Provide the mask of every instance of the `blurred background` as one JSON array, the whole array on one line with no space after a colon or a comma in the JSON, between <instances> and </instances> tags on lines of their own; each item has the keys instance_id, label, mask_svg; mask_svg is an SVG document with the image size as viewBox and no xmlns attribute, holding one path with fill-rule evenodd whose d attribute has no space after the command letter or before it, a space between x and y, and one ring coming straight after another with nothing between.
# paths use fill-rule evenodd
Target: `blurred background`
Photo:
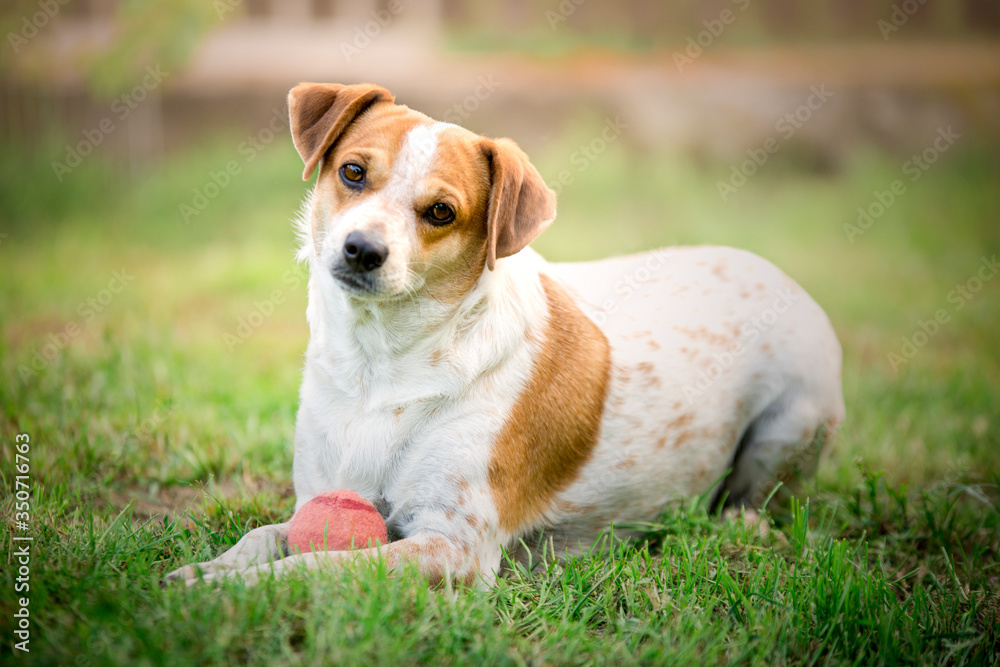
<instances>
[{"instance_id":1,"label":"blurred background","mask_svg":"<svg viewBox=\"0 0 1000 667\"><path fill-rule=\"evenodd\" d=\"M534 245L552 260L587 259L674 244L728 244L753 250L778 264L825 306L846 348L845 381L849 415L844 438L820 477L828 484L850 484L860 463L913 483L997 473L1000 282L993 279L1000 242L1000 4L993 0L715 0L696 2L565 0L159 0L30 0L4 3L0 51L0 304L5 433L34 424L52 443L48 472L54 480L168 504L164 489L214 475L228 485L288 484L297 384L306 340L304 270L292 260L295 243L290 223L307 188L287 130L285 94L298 81L375 82L392 90L398 102L490 136L511 136L527 151L559 198L558 221Z\"/></svg>"}]
</instances>

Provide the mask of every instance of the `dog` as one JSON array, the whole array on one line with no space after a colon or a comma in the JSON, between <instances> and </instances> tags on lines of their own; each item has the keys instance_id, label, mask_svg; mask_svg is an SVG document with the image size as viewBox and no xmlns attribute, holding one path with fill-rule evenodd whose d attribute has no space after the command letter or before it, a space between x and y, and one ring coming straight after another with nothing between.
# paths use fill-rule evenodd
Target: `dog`
<instances>
[{"instance_id":1,"label":"dog","mask_svg":"<svg viewBox=\"0 0 1000 667\"><path fill-rule=\"evenodd\" d=\"M301 257L310 267L307 316L310 332L297 415L293 472L297 508L328 489L350 488L373 502L386 521L390 543L366 549L289 554L286 523L255 528L217 559L177 569L168 578L192 583L237 576L251 583L266 575L369 558L383 560L390 569L412 562L432 582L446 581L487 587L495 581L505 548L522 561L549 549L563 555L582 552L613 524L618 538L633 534L618 527L655 520L673 500L704 493L724 506L758 508L777 484L811 474L844 418L840 345L825 312L792 280L756 254L724 247L675 248L588 263L548 263L527 246L555 219L555 197L523 151L509 139L489 139L399 105L389 91L375 85L302 84L291 90L288 100L293 142L304 163L303 180L319 175L300 217Z\"/></svg>"}]
</instances>

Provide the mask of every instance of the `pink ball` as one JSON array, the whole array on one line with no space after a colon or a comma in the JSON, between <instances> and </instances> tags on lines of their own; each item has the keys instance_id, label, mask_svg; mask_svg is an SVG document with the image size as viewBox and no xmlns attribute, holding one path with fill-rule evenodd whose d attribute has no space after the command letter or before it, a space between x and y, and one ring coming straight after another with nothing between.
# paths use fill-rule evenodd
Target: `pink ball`
<instances>
[{"instance_id":1,"label":"pink ball","mask_svg":"<svg viewBox=\"0 0 1000 667\"><path fill-rule=\"evenodd\" d=\"M382 517L371 502L351 490L342 489L318 495L299 508L291 519L288 535L289 550L294 553L296 549L302 553L329 550L334 551L388 544L386 527Z\"/></svg>"}]
</instances>

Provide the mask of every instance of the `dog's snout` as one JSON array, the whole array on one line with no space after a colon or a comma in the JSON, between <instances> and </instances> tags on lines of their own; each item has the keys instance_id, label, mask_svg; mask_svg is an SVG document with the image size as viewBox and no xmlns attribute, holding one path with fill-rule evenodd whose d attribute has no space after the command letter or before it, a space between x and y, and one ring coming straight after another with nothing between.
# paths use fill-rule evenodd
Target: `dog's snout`
<instances>
[{"instance_id":1,"label":"dog's snout","mask_svg":"<svg viewBox=\"0 0 1000 667\"><path fill-rule=\"evenodd\" d=\"M346 238L343 250L344 258L352 269L359 272L369 272L381 266L387 258L389 252L386 245L360 231L353 231Z\"/></svg>"}]
</instances>

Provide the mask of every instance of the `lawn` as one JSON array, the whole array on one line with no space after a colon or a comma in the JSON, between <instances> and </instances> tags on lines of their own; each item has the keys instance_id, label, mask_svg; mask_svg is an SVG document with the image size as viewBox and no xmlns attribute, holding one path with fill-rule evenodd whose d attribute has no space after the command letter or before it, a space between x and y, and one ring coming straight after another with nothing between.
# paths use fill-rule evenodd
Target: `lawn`
<instances>
[{"instance_id":1,"label":"lawn","mask_svg":"<svg viewBox=\"0 0 1000 667\"><path fill-rule=\"evenodd\" d=\"M601 122L584 116L550 144L530 151L546 179L574 169L574 180L561 191L559 220L534 245L551 259L586 259L669 244L722 243L756 251L785 269L826 308L845 347L844 384L848 418L835 447L800 501L769 509L774 528L768 536L708 512L703 499L691 498L666 509L644 544L595 547L595 554L506 577L491 592L428 588L418 575L364 566L342 573L319 572L245 589L241 584L160 588L160 576L180 565L217 556L251 527L286 519L292 512L291 441L306 331L304 269L294 263L291 219L306 188L291 141L273 143L218 192L207 185L238 154L239 137L216 139L140 176L114 173L95 155L58 184L44 155L61 152L10 146L0 151L0 348L5 533L0 578L0 652L11 653L21 596L29 598L30 659L36 664L710 664L724 662L763 664L996 664L1000 643L1000 287L988 269L1000 248L1000 160L965 144L949 153L914 182L902 171L906 158L859 150L821 174L793 156L776 156L725 202L717 189L731 167L683 155L633 152L621 141L581 170L570 155L599 131ZM30 516L24 531L15 518L16 437L28 434ZM906 179L907 190L858 236L848 228L895 179ZM17 550L30 543L29 591L20 593ZM217 194L185 221L180 205L195 202L196 192Z\"/></svg>"}]
</instances>

